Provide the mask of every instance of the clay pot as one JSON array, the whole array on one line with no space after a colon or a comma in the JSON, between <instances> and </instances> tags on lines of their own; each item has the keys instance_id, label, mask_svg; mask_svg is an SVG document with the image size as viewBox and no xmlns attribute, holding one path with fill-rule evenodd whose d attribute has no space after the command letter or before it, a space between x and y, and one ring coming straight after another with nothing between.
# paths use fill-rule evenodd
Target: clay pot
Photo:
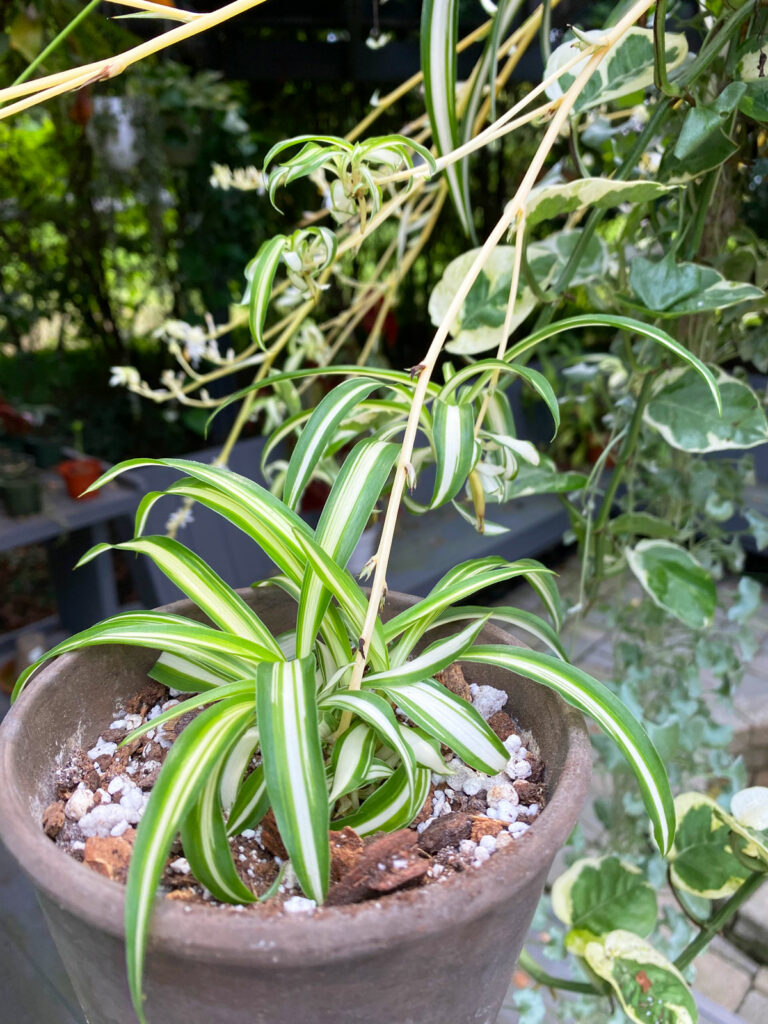
<instances>
[{"instance_id":1,"label":"clay pot","mask_svg":"<svg viewBox=\"0 0 768 1024\"><path fill-rule=\"evenodd\" d=\"M572 831L588 791L591 764L590 746L582 717L549 690L502 670L468 665L467 679L508 690L510 711L536 736L546 768L549 802L526 835L492 857L481 869L469 871L438 884L351 907L328 908L312 917L184 905L160 899L154 915L145 979L146 1011L149 1024L299 1024L494 1024L554 855ZM10 712L0 730L0 836L35 886L59 951L89 1024L128 1024L134 1019L125 978L123 925L124 887L92 872L57 849L41 830L41 813L54 796L53 767L74 745L90 746L113 716L116 704L137 692L154 655L136 648L112 647L65 655L39 673ZM274 631L289 629L296 614L292 599L276 591L250 590L241 592ZM485 627L480 642L519 644L499 628ZM392 615L414 599L390 593L386 606ZM188 602L178 602L165 609L203 619Z\"/></svg>"},{"instance_id":2,"label":"clay pot","mask_svg":"<svg viewBox=\"0 0 768 1024\"><path fill-rule=\"evenodd\" d=\"M90 457L85 457L63 461L57 467L57 472L61 475L65 482L69 496L76 500L90 500L99 496L98 490L88 494L83 493L103 473L103 467L100 460Z\"/></svg>"}]
</instances>

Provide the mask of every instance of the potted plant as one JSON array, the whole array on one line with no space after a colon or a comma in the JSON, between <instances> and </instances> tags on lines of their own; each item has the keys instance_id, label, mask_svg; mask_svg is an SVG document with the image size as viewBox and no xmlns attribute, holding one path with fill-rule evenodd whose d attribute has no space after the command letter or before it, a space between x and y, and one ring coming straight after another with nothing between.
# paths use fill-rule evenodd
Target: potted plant
<instances>
[{"instance_id":1,"label":"potted plant","mask_svg":"<svg viewBox=\"0 0 768 1024\"><path fill-rule=\"evenodd\" d=\"M75 439L74 444L74 457L64 460L57 465L57 471L64 481L68 493L71 498L78 501L91 500L98 495L97 491L89 490L94 482L98 479L103 470L103 464L100 459L84 455L82 438L84 422L78 420L73 422L72 426Z\"/></svg>"},{"instance_id":2,"label":"potted plant","mask_svg":"<svg viewBox=\"0 0 768 1024\"><path fill-rule=\"evenodd\" d=\"M31 458L23 453L7 448L0 448L0 493L8 515L13 516L29 515L40 512L42 507L42 494L40 481Z\"/></svg>"},{"instance_id":3,"label":"potted plant","mask_svg":"<svg viewBox=\"0 0 768 1024\"><path fill-rule=\"evenodd\" d=\"M550 336L588 326L611 329L653 344L701 382L714 411L722 403L717 381L705 363L659 326L621 316L590 313L542 325L508 348L509 333L533 307L521 281L537 271L522 258L527 228L548 217L615 203L652 201L667 191L653 180L588 179L535 186L558 136L621 46L621 67L636 67L630 50L645 54L645 65L620 80L619 95L667 78L685 60L686 42L634 26L652 4L639 0L596 36L578 34L530 96L461 147L457 136L455 70L456 4L425 3L422 37L427 105L435 153L403 135L378 136L359 143L330 136L305 136L276 145L265 158L264 181L270 196L305 175L320 183L343 241L328 227L313 226L267 240L246 269L248 315L254 343L246 358L261 361L255 386L238 395L241 427L265 387L288 399L299 437L277 496L224 468L182 460L133 459L104 473L93 490L130 468L157 464L177 470L182 478L141 503L135 538L119 547L147 555L187 593L191 603L116 616L58 645L19 677L16 696L27 687L0 733L0 768L10 783L0 794L4 838L24 866L38 865L41 897L89 1020L129 1019L175 1021L251 1019L326 1022L493 1022L554 851L574 823L586 786L588 758L583 725L549 690L591 716L617 742L635 773L661 852L672 845L676 819L663 763L642 728L611 691L567 662L551 624L513 608L481 609L455 603L493 584L522 575L539 592L557 628L561 615L549 573L531 560L461 559L423 600L387 594L386 575L401 501L424 513L451 502L481 530L489 529L485 500L514 482L523 464L539 469L539 455L510 429L496 384L517 375L544 397L557 427L560 413L551 385L525 362L529 352ZM449 192L468 235L475 229L457 165L464 155L501 137L523 107L546 89L549 101L518 120L548 122L541 143L498 223L455 273L433 342L419 364L406 371L325 365L323 372L346 378L312 409L297 408L290 386L318 369L272 366L326 286L340 250L352 251L394 211L413 201L422 246ZM351 908L323 906L330 889L334 835L347 832L350 841L408 828L428 803L432 778L467 770L508 786L511 750L473 704L435 679L457 662L466 665L472 683L503 691L548 764L548 805L519 845L509 844L459 878ZM52 787L52 768L63 745L97 740L119 701L130 699L146 674L192 696L129 731L127 746L187 715L158 776L134 839L125 891L62 857L41 833L38 818ZM264 822L269 813L303 895L296 918L267 906L244 913L154 905L157 885L177 832L194 875L218 901L242 904L257 899L237 872L227 832ZM235 592L175 538L141 536L148 509L165 496L210 507L248 534L271 557L279 574L246 595ZM533 39L544 11L502 43L512 4L486 26L487 45L468 99L470 129L482 102L485 71L507 54ZM353 441L314 531L295 512L319 458ZM345 567L381 495L389 493L367 595ZM453 343L495 353L433 380L439 356L452 333ZM573 239L554 255L543 242L535 254L544 280L578 263ZM285 324L265 330L268 306L281 288L300 302ZM494 617L543 640L553 653L533 652L487 624ZM435 474L431 494L421 503L403 493L428 464ZM170 35L177 40L223 19L222 12L192 17ZM166 391L180 401L195 401L171 374ZM410 249L397 275L416 258ZM499 244L512 230L515 247ZM513 906L521 927L511 933ZM647 387L658 368L649 361ZM275 284L281 267L289 283Z\"/></svg>"}]
</instances>

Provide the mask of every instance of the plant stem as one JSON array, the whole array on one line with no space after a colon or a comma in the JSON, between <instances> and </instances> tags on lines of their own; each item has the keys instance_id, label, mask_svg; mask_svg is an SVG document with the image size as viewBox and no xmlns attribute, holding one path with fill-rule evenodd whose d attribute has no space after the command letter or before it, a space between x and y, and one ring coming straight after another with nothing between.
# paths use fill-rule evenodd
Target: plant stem
<instances>
[{"instance_id":1,"label":"plant stem","mask_svg":"<svg viewBox=\"0 0 768 1024\"><path fill-rule=\"evenodd\" d=\"M690 225L691 231L686 241L685 256L686 260L693 260L698 252L706 226L710 217L710 206L720 172L720 168L716 168L708 174L700 188L698 207L694 218Z\"/></svg>"},{"instance_id":2,"label":"plant stem","mask_svg":"<svg viewBox=\"0 0 768 1024\"><path fill-rule=\"evenodd\" d=\"M46 99L89 83L116 77L133 64L168 47L214 27L266 1L264 0L236 0L212 12L202 14L192 22L179 25L155 37L112 57L27 82L20 82L0 91L0 103L4 103L18 96L24 96L28 98L0 109L0 118L7 117Z\"/></svg>"},{"instance_id":3,"label":"plant stem","mask_svg":"<svg viewBox=\"0 0 768 1024\"><path fill-rule=\"evenodd\" d=\"M631 420L628 432L625 438L599 513L595 523L595 530L599 531L604 527L609 517L612 503L627 464L633 450L642 425L642 418L645 407L649 399L653 378L652 373L645 373Z\"/></svg>"},{"instance_id":4,"label":"plant stem","mask_svg":"<svg viewBox=\"0 0 768 1024\"><path fill-rule=\"evenodd\" d=\"M652 373L646 373L644 377L627 433L625 437L615 466L594 525L595 549L595 560L593 579L598 582L602 577L605 552L605 530L618 488L636 444L642 424L643 413L650 397L653 378ZM589 557L586 550L585 557Z\"/></svg>"},{"instance_id":5,"label":"plant stem","mask_svg":"<svg viewBox=\"0 0 768 1024\"><path fill-rule=\"evenodd\" d=\"M602 44L588 60L567 91L560 99L555 113L516 193L474 260L452 301L421 364L383 524L367 611L349 685L350 690L360 689L372 634L386 590L386 572L390 556L395 526L405 484L430 377L450 329L461 310L468 294L492 252L522 211L547 157L584 86L615 44L651 5L652 0L639 0L616 26L605 35ZM343 732L341 723L338 731Z\"/></svg>"},{"instance_id":6,"label":"plant stem","mask_svg":"<svg viewBox=\"0 0 768 1024\"><path fill-rule=\"evenodd\" d=\"M670 83L667 73L666 66L665 31L667 0L657 0L653 26L654 44L654 79L656 87L664 94L671 97L677 97L681 95L681 90Z\"/></svg>"},{"instance_id":7,"label":"plant stem","mask_svg":"<svg viewBox=\"0 0 768 1024\"><path fill-rule=\"evenodd\" d=\"M541 7L542 12L539 37L542 60L545 67L551 54L551 13L552 5L551 0L543 0Z\"/></svg>"},{"instance_id":8,"label":"plant stem","mask_svg":"<svg viewBox=\"0 0 768 1024\"><path fill-rule=\"evenodd\" d=\"M675 966L681 971L688 967L695 959L709 944L723 926L729 921L748 898L755 893L766 880L767 875L763 872L756 872L745 880L739 888L710 920L700 933L674 961Z\"/></svg>"},{"instance_id":9,"label":"plant stem","mask_svg":"<svg viewBox=\"0 0 768 1024\"><path fill-rule=\"evenodd\" d=\"M531 976L536 982L549 988L554 988L584 994L598 996L602 994L594 986L589 983L560 978L545 972L528 952L524 948L520 955L518 963L519 968Z\"/></svg>"},{"instance_id":10,"label":"plant stem","mask_svg":"<svg viewBox=\"0 0 768 1024\"><path fill-rule=\"evenodd\" d=\"M54 38L15 80L12 84L13 86L20 85L28 79L42 62L60 46L72 31L98 6L101 0L91 0Z\"/></svg>"}]
</instances>

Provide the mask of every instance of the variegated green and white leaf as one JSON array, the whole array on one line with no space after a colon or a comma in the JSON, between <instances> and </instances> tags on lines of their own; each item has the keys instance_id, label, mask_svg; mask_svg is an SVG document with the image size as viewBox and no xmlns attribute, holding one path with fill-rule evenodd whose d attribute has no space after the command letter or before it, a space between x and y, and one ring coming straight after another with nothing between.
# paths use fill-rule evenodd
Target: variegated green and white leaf
<instances>
[{"instance_id":1,"label":"variegated green and white leaf","mask_svg":"<svg viewBox=\"0 0 768 1024\"><path fill-rule=\"evenodd\" d=\"M202 558L175 539L163 536L139 537L140 538L114 545L102 544L95 546L80 559L78 566L86 563L102 551L114 548L148 555L168 578L220 628L233 634L246 637L264 649L264 658L280 660L282 656L275 640L256 614L237 593L214 572Z\"/></svg>"},{"instance_id":2,"label":"variegated green and white leaf","mask_svg":"<svg viewBox=\"0 0 768 1024\"><path fill-rule=\"evenodd\" d=\"M696 1024L699 1010L683 976L677 968L647 941L629 931L615 930L604 936L602 940L587 943L584 954L589 967L601 978L607 981L616 994L627 1018L635 1024L646 1024L650 1021L663 1021L669 1024Z\"/></svg>"},{"instance_id":3,"label":"variegated green and white leaf","mask_svg":"<svg viewBox=\"0 0 768 1024\"><path fill-rule=\"evenodd\" d=\"M644 180L624 181L596 177L592 178L579 178L574 181L549 185L545 184L533 189L526 204L526 222L529 227L542 221L561 216L588 207L601 208L617 206L625 202L642 203L656 199L672 191L675 187Z\"/></svg>"},{"instance_id":4,"label":"variegated green and white leaf","mask_svg":"<svg viewBox=\"0 0 768 1024\"><path fill-rule=\"evenodd\" d=\"M337 428L355 406L370 394L378 386L374 381L357 379L344 382L336 386L315 408L300 435L287 469L284 485L283 499L289 508L296 509L316 465L321 459Z\"/></svg>"},{"instance_id":5,"label":"variegated green and white leaf","mask_svg":"<svg viewBox=\"0 0 768 1024\"><path fill-rule=\"evenodd\" d=\"M654 84L654 41L652 30L633 27L626 32L584 86L573 109L576 113L617 100ZM579 39L572 39L562 44L552 52L544 70L544 79L548 78L569 62L584 47L582 42L599 44L606 33L602 30L579 31ZM683 62L688 52L686 37L682 34L665 33L665 53L667 72L671 71ZM558 99L567 91L587 64L589 54L545 89L549 99Z\"/></svg>"},{"instance_id":6,"label":"variegated green and white leaf","mask_svg":"<svg viewBox=\"0 0 768 1024\"><path fill-rule=\"evenodd\" d=\"M461 143L467 143L473 136L478 113L487 91L490 87L490 122L496 121L496 75L499 46L521 5L521 0L499 0L491 29L489 33L480 59L474 68L471 90L462 118L461 127ZM463 194L469 196L469 175L470 157L466 157L461 161L460 170Z\"/></svg>"},{"instance_id":7,"label":"variegated green and white leaf","mask_svg":"<svg viewBox=\"0 0 768 1024\"><path fill-rule=\"evenodd\" d=\"M491 252L481 273L473 285L460 314L449 328L453 339L445 345L448 352L469 356L498 349L503 333L514 265L514 246L499 245ZM431 322L436 326L442 322L457 291L461 286L478 254L479 249L472 249L460 255L449 263L430 296L428 307ZM509 329L512 333L530 314L537 305L538 300L530 288L523 286L519 291Z\"/></svg>"},{"instance_id":8,"label":"variegated green and white leaf","mask_svg":"<svg viewBox=\"0 0 768 1024\"><path fill-rule=\"evenodd\" d=\"M457 403L436 399L432 407L433 419L432 438L436 462L436 476L429 508L436 508L450 500L462 489L475 460L474 429L474 412L471 404L461 402Z\"/></svg>"},{"instance_id":9,"label":"variegated green and white leaf","mask_svg":"<svg viewBox=\"0 0 768 1024\"><path fill-rule=\"evenodd\" d=\"M336 742L331 758L332 780L332 787L328 798L331 805L343 795L360 787L367 778L373 760L376 743L376 734L366 722L359 722L348 729Z\"/></svg>"},{"instance_id":10,"label":"variegated green and white leaf","mask_svg":"<svg viewBox=\"0 0 768 1024\"><path fill-rule=\"evenodd\" d=\"M341 568L346 565L366 526L399 453L398 445L367 439L358 443L346 459L325 504L315 535L316 544ZM303 583L297 623L297 643L299 653L303 655L311 651L324 612L331 598L331 594L313 568L308 568Z\"/></svg>"},{"instance_id":11,"label":"variegated green and white leaf","mask_svg":"<svg viewBox=\"0 0 768 1024\"><path fill-rule=\"evenodd\" d=\"M707 628L713 620L717 603L717 594L714 581L709 571L686 549L668 540L641 540L631 549L624 550L628 565L643 588L657 606L686 624L690 629L701 630Z\"/></svg>"},{"instance_id":12,"label":"variegated green and white leaf","mask_svg":"<svg viewBox=\"0 0 768 1024\"><path fill-rule=\"evenodd\" d=\"M191 498L212 509L249 535L288 577L298 580L304 575L305 559L295 537L300 534L309 536L311 531L307 524L266 489L249 479L222 467L181 459L130 459L110 468L89 490L97 489L124 472L144 466L164 466L189 475L183 479L170 485L162 492L157 492L144 498L137 509L135 529L137 535L142 533L150 509L160 495L177 495Z\"/></svg>"},{"instance_id":13,"label":"variegated green and white leaf","mask_svg":"<svg viewBox=\"0 0 768 1024\"><path fill-rule=\"evenodd\" d=\"M490 614L488 611L485 616L478 621L471 622L460 632L432 644L424 651L412 659L387 670L366 676L365 685L377 687L381 684L385 685L391 682L402 683L416 681L431 677L446 668L461 657L463 653L474 641L481 631Z\"/></svg>"},{"instance_id":14,"label":"variegated green and white leaf","mask_svg":"<svg viewBox=\"0 0 768 1024\"><path fill-rule=\"evenodd\" d=\"M320 546L308 538L302 538L300 542L304 548L309 562L325 587L329 589L338 602L343 612L348 618L357 637L361 635L367 607L365 596L350 574L345 570L340 568L332 558L324 552ZM375 668L383 670L388 664L388 656L380 621L376 620L370 646L371 663Z\"/></svg>"},{"instance_id":15,"label":"variegated green and white leaf","mask_svg":"<svg viewBox=\"0 0 768 1024\"><path fill-rule=\"evenodd\" d=\"M555 424L555 432L559 429L560 419L559 405L554 390L545 376L537 370L517 364L511 365L503 360L487 358L476 362L458 371L444 386L439 397L444 398L465 382L476 376L478 380L466 391L465 400L469 402L479 397L494 374L508 374L517 376L530 385L547 405ZM514 419L508 425L508 432L514 437Z\"/></svg>"},{"instance_id":16,"label":"variegated green and white leaf","mask_svg":"<svg viewBox=\"0 0 768 1024\"><path fill-rule=\"evenodd\" d=\"M599 314L589 314L564 319L540 329L509 349L504 357L505 361L512 362L533 349L542 341L564 331L576 330L583 327L609 327L615 330L643 336L661 345L697 371L706 382L718 411L722 412L722 404L716 380L709 368L666 332L655 326L631 318Z\"/></svg>"},{"instance_id":17,"label":"variegated green and white leaf","mask_svg":"<svg viewBox=\"0 0 768 1024\"><path fill-rule=\"evenodd\" d=\"M239 904L255 902L255 896L240 878L236 870L229 844L221 805L220 784L224 766L224 762L217 772L212 772L205 782L198 798L181 823L181 835L184 854L197 880L210 891L215 898L223 902Z\"/></svg>"},{"instance_id":18,"label":"variegated green and white leaf","mask_svg":"<svg viewBox=\"0 0 768 1024\"><path fill-rule=\"evenodd\" d=\"M748 283L728 280L712 267L690 262L677 262L670 253L658 262L637 256L632 262L629 280L632 289L643 307L653 311L655 317L674 318L688 315L705 314L744 302L757 301L765 297L765 291Z\"/></svg>"},{"instance_id":19,"label":"variegated green and white leaf","mask_svg":"<svg viewBox=\"0 0 768 1024\"><path fill-rule=\"evenodd\" d=\"M319 903L323 902L329 884L330 858L328 838L329 818L328 799L315 693L315 659L312 655L289 662L261 665L257 671L256 690L257 717L267 790L281 836L302 889L306 895Z\"/></svg>"},{"instance_id":20,"label":"variegated green and white leaf","mask_svg":"<svg viewBox=\"0 0 768 1024\"><path fill-rule=\"evenodd\" d=\"M412 749L417 765L427 768L435 774L449 776L455 772L447 766L442 756L440 743L424 731L419 728L401 725L400 730L401 735L405 741Z\"/></svg>"},{"instance_id":21,"label":"variegated green and white leaf","mask_svg":"<svg viewBox=\"0 0 768 1024\"><path fill-rule=\"evenodd\" d=\"M675 840L669 852L670 872L671 879L676 887L706 899L720 899L732 895L743 883L750 874L749 870L734 854L729 816L710 798L695 792L679 794L675 799L677 823Z\"/></svg>"},{"instance_id":22,"label":"variegated green and white leaf","mask_svg":"<svg viewBox=\"0 0 768 1024\"><path fill-rule=\"evenodd\" d=\"M736 379L718 368L716 377L723 405L722 415L718 417L707 400L706 386L694 372L687 368L677 368L660 375L655 385L653 394L644 413L644 422L656 430L671 447L688 452L701 453L753 448L768 442L768 423L761 398L746 382Z\"/></svg>"},{"instance_id":23,"label":"variegated green and white leaf","mask_svg":"<svg viewBox=\"0 0 768 1024\"><path fill-rule=\"evenodd\" d=\"M173 840L184 818L194 803L207 779L215 773L232 742L253 722L253 702L251 698L220 702L202 712L179 736L169 751L137 831L127 879L125 906L126 954L129 987L135 1012L142 1024L146 1024L142 996L142 977L151 915L157 887Z\"/></svg>"},{"instance_id":24,"label":"variegated green and white leaf","mask_svg":"<svg viewBox=\"0 0 768 1024\"><path fill-rule=\"evenodd\" d=\"M422 7L421 34L421 61L425 90L425 98L435 147L439 155L443 155L458 147L459 131L456 110L456 79L459 0L424 0ZM464 191L458 168L454 162L445 169L448 184L464 233L470 236L474 233L469 195Z\"/></svg>"},{"instance_id":25,"label":"variegated green and white leaf","mask_svg":"<svg viewBox=\"0 0 768 1024\"><path fill-rule=\"evenodd\" d=\"M437 583L428 596L392 618L384 626L384 635L388 644L402 633L402 639L390 653L391 665L401 665L426 630L449 607L486 588L522 575L531 583L531 578L552 573L544 566L529 559L511 563L502 558L494 558L489 560L473 560L457 566Z\"/></svg>"},{"instance_id":26,"label":"variegated green and white leaf","mask_svg":"<svg viewBox=\"0 0 768 1024\"><path fill-rule=\"evenodd\" d=\"M378 781L382 781L391 777L394 771L392 767L380 760L374 759L365 778L364 783L368 785Z\"/></svg>"},{"instance_id":27,"label":"variegated green and white leaf","mask_svg":"<svg viewBox=\"0 0 768 1024\"><path fill-rule=\"evenodd\" d=\"M127 735L120 745L128 744L152 730L159 728L192 710L227 699L236 698L242 698L253 694L254 677L220 685L189 697L165 711L146 721Z\"/></svg>"},{"instance_id":28,"label":"variegated green and white leaf","mask_svg":"<svg viewBox=\"0 0 768 1024\"><path fill-rule=\"evenodd\" d=\"M557 917L572 929L596 937L606 934L620 925L625 929L643 937L649 935L656 924L658 908L655 890L638 867L611 855L597 858L581 858L555 880L551 893L552 908Z\"/></svg>"},{"instance_id":29,"label":"variegated green and white leaf","mask_svg":"<svg viewBox=\"0 0 768 1024\"><path fill-rule=\"evenodd\" d=\"M257 827L269 808L270 802L265 781L263 764L259 764L243 781L233 804L227 822L227 833L229 836L241 834L245 829Z\"/></svg>"},{"instance_id":30,"label":"variegated green and white leaf","mask_svg":"<svg viewBox=\"0 0 768 1024\"><path fill-rule=\"evenodd\" d=\"M560 595L552 573L547 573L546 568L541 563L534 559L520 559L516 564L525 570L525 577L530 586L534 589L542 603L552 618L555 628L558 632L562 629L563 621L563 610Z\"/></svg>"},{"instance_id":31,"label":"variegated green and white leaf","mask_svg":"<svg viewBox=\"0 0 768 1024\"><path fill-rule=\"evenodd\" d=\"M501 556L485 556L485 557L469 559L453 566L439 579L430 592L430 596L436 595L454 584L476 576L481 575L488 571L515 564L509 562Z\"/></svg>"},{"instance_id":32,"label":"variegated green and white leaf","mask_svg":"<svg viewBox=\"0 0 768 1024\"><path fill-rule=\"evenodd\" d=\"M258 727L254 726L243 734L231 750L223 767L219 787L221 804L225 811L229 812L233 805L246 770L258 748L259 733Z\"/></svg>"},{"instance_id":33,"label":"variegated green and white leaf","mask_svg":"<svg viewBox=\"0 0 768 1024\"><path fill-rule=\"evenodd\" d=\"M470 618L486 617L490 621L498 621L524 631L543 643L560 658L565 661L569 660L558 635L546 621L533 613L511 606L494 606L490 609L480 606L461 605L454 608L450 608L441 614L429 628L435 627Z\"/></svg>"},{"instance_id":34,"label":"variegated green and white leaf","mask_svg":"<svg viewBox=\"0 0 768 1024\"><path fill-rule=\"evenodd\" d=\"M255 665L264 660L263 649L247 639L234 636L179 616L164 613L135 611L118 614L59 643L21 673L14 689L14 699L22 690L30 676L44 663L60 654L89 647L115 643L163 650L188 657L192 652L198 664L215 673L220 671L225 679L232 679L233 671L241 675L251 673Z\"/></svg>"},{"instance_id":35,"label":"variegated green and white leaf","mask_svg":"<svg viewBox=\"0 0 768 1024\"><path fill-rule=\"evenodd\" d=\"M423 768L416 768L415 779L415 788L411 788L405 769L401 766L367 799L357 811L333 822L331 826L333 830L340 830L346 827L352 827L361 837L381 831L389 832L409 825L426 800L431 782L430 770Z\"/></svg>"},{"instance_id":36,"label":"variegated green and white leaf","mask_svg":"<svg viewBox=\"0 0 768 1024\"><path fill-rule=\"evenodd\" d=\"M674 805L664 764L643 728L626 707L605 685L581 670L544 653L498 645L472 647L462 658L468 662L495 665L523 675L556 691L568 702L592 718L616 742L636 776L646 808L652 821L656 841L662 853L669 851L675 832Z\"/></svg>"},{"instance_id":37,"label":"variegated green and white leaf","mask_svg":"<svg viewBox=\"0 0 768 1024\"><path fill-rule=\"evenodd\" d=\"M330 668L330 674L326 671L326 679L341 666L345 666L350 659L350 645L351 641L341 616L337 607L331 604L326 608L320 627L320 631L325 647L318 645L318 652L325 651L320 660L320 667ZM260 588L276 586L291 597L298 603L301 592L301 587L282 573L252 585Z\"/></svg>"},{"instance_id":38,"label":"variegated green and white leaf","mask_svg":"<svg viewBox=\"0 0 768 1024\"><path fill-rule=\"evenodd\" d=\"M173 689L188 693L195 693L221 686L226 679L236 679L243 675L243 665L234 661L230 669L226 674L221 670L211 671L198 664L192 659L169 653L162 653L147 674L151 678Z\"/></svg>"},{"instance_id":39,"label":"variegated green and white leaf","mask_svg":"<svg viewBox=\"0 0 768 1024\"><path fill-rule=\"evenodd\" d=\"M374 682L370 685L385 693L413 722L439 741L450 747L471 767L491 775L503 771L509 759L509 753L499 739L473 706L433 680L423 680L418 682L401 683L395 682ZM364 685L369 685L365 678Z\"/></svg>"},{"instance_id":40,"label":"variegated green and white leaf","mask_svg":"<svg viewBox=\"0 0 768 1024\"><path fill-rule=\"evenodd\" d=\"M263 330L275 276L284 252L287 240L284 235L276 235L263 243L255 257L247 265L245 271L247 286L241 303L249 306L249 324L253 340L264 349Z\"/></svg>"},{"instance_id":41,"label":"variegated green and white leaf","mask_svg":"<svg viewBox=\"0 0 768 1024\"><path fill-rule=\"evenodd\" d=\"M337 376L373 379L383 384L390 384L402 395L413 394L414 384L412 377L406 372L378 367L374 369L361 367L354 364L340 364L332 366L323 367L323 377ZM261 390L269 386L274 387L285 381L296 381L309 377L317 377L317 368L294 369L271 375L264 380L235 392L227 399L221 402L206 422L206 427L209 427L213 419L231 404L238 402L255 390ZM439 390L439 386L431 382L427 386L427 394L432 398Z\"/></svg>"},{"instance_id":42,"label":"variegated green and white leaf","mask_svg":"<svg viewBox=\"0 0 768 1024\"><path fill-rule=\"evenodd\" d=\"M403 740L398 722L390 705L381 697L373 693L364 691L342 691L325 698L321 706L322 710L333 709L349 712L360 718L372 728L385 744L392 748L400 756L408 787L413 792L416 787L416 764L411 747Z\"/></svg>"}]
</instances>

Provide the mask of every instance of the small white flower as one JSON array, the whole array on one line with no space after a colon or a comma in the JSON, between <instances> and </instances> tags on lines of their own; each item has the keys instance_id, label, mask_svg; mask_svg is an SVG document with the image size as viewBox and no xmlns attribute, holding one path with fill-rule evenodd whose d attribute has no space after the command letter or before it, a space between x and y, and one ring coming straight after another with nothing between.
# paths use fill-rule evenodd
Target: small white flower
<instances>
[{"instance_id":1,"label":"small white flower","mask_svg":"<svg viewBox=\"0 0 768 1024\"><path fill-rule=\"evenodd\" d=\"M140 383L140 374L137 368L130 366L114 366L110 368L111 375L108 385L113 387L120 386L138 386Z\"/></svg>"},{"instance_id":2,"label":"small white flower","mask_svg":"<svg viewBox=\"0 0 768 1024\"><path fill-rule=\"evenodd\" d=\"M166 521L165 528L166 532L174 532L179 529L182 529L194 521L194 515L191 508L182 506L170 515Z\"/></svg>"},{"instance_id":3,"label":"small white flower","mask_svg":"<svg viewBox=\"0 0 768 1024\"><path fill-rule=\"evenodd\" d=\"M189 328L187 336L184 341L184 353L186 358L192 366L197 367L201 359L206 353L208 343L203 329L198 326Z\"/></svg>"},{"instance_id":4,"label":"small white flower","mask_svg":"<svg viewBox=\"0 0 768 1024\"><path fill-rule=\"evenodd\" d=\"M385 46L394 38L393 33L379 31L374 34L372 31L366 39L366 45L369 49L376 50Z\"/></svg>"},{"instance_id":5,"label":"small white flower","mask_svg":"<svg viewBox=\"0 0 768 1024\"><path fill-rule=\"evenodd\" d=\"M263 174L253 165L232 170L228 165L213 163L211 168L212 172L209 181L211 187L226 191L230 189L242 191L256 191L260 194L265 194L265 180Z\"/></svg>"}]
</instances>

